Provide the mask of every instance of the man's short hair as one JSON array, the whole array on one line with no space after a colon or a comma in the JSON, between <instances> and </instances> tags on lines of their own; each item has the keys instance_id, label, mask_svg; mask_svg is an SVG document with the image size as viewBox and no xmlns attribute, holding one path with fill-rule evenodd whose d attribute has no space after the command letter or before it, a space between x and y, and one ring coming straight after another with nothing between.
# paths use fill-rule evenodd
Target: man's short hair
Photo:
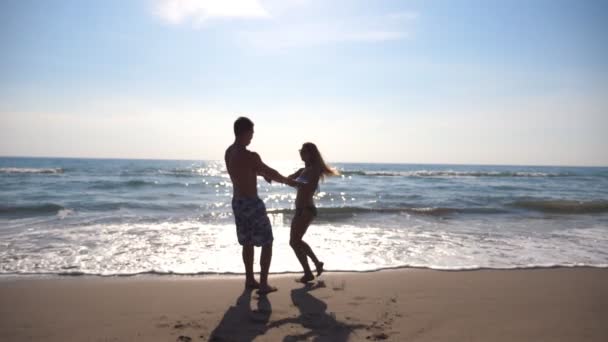
<instances>
[{"instance_id":1,"label":"man's short hair","mask_svg":"<svg viewBox=\"0 0 608 342\"><path fill-rule=\"evenodd\" d=\"M234 132L235 136L240 136L240 135L249 131L253 130L254 125L252 121L246 117L239 117L234 123Z\"/></svg>"}]
</instances>

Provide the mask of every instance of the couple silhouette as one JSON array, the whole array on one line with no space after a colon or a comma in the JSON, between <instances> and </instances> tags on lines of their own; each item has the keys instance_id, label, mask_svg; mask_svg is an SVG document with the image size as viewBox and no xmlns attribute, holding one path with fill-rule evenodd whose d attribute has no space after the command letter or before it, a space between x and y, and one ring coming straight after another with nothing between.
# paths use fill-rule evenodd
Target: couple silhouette
<instances>
[{"instance_id":1,"label":"couple silhouette","mask_svg":"<svg viewBox=\"0 0 608 342\"><path fill-rule=\"evenodd\" d=\"M295 214L292 220L289 243L303 268L304 274L298 281L306 283L316 279L308 263L309 257L315 265L316 276L320 276L324 269L324 263L319 260L303 237L317 213L313 198L319 183L325 176L336 175L336 171L327 166L315 144L308 142L303 144L299 152L305 167L286 177L264 163L258 154L247 149L253 138L254 132L254 123L246 117L239 117L234 123L235 142L228 147L225 153L225 163L233 185L232 205L235 221L238 241L242 248L242 256L246 274L245 287L258 290L259 295L277 291L277 288L268 284L268 275L272 257L273 236L271 224L263 201L257 195L257 176L262 176L268 182L276 181L296 188ZM253 272L254 246L262 248L260 259L260 282L256 281Z\"/></svg>"}]
</instances>

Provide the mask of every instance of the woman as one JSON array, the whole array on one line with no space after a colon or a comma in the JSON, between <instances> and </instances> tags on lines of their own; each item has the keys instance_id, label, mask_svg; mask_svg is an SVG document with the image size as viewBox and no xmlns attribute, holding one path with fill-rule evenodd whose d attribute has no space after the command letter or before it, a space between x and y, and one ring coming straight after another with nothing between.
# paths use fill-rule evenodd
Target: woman
<instances>
[{"instance_id":1,"label":"woman","mask_svg":"<svg viewBox=\"0 0 608 342\"><path fill-rule=\"evenodd\" d=\"M322 275L324 263L319 260L314 253L309 245L302 239L312 221L317 214L317 210L314 204L313 197L318 187L319 180L324 178L327 175L337 175L337 172L326 165L318 149L315 144L308 142L303 144L300 150L300 155L305 164L304 168L300 169L289 177L299 183L295 202L296 210L291 224L290 239L290 244L303 268L304 272L304 276L298 280L304 283L312 281L315 278L308 263L308 257L310 257L316 268L317 276Z\"/></svg>"}]
</instances>

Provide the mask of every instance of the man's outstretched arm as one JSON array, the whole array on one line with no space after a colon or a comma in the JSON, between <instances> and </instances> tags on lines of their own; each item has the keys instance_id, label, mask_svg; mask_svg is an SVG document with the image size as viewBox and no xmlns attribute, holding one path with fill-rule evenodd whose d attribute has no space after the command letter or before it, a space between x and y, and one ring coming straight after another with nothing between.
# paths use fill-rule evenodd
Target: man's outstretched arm
<instances>
[{"instance_id":1,"label":"man's outstretched arm","mask_svg":"<svg viewBox=\"0 0 608 342\"><path fill-rule=\"evenodd\" d=\"M263 176L266 180L270 179L280 183L286 184L292 186L296 186L299 184L293 180L283 176L277 171L271 168L262 162L260 156L256 153L251 153L253 154L255 169L257 174Z\"/></svg>"},{"instance_id":2,"label":"man's outstretched arm","mask_svg":"<svg viewBox=\"0 0 608 342\"><path fill-rule=\"evenodd\" d=\"M291 175L288 176L288 178L293 179L295 179L299 177L303 171L305 169L301 168L300 169L296 171L296 172Z\"/></svg>"}]
</instances>

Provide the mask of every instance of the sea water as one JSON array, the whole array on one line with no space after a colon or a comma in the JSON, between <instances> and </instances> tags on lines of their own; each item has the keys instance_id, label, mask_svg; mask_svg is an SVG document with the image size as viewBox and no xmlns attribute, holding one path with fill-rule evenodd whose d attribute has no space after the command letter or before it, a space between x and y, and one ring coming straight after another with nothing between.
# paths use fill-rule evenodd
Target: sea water
<instances>
[{"instance_id":1,"label":"sea water","mask_svg":"<svg viewBox=\"0 0 608 342\"><path fill-rule=\"evenodd\" d=\"M304 237L330 271L364 271L396 267L420 267L445 270L488 268L498 269L570 266L608 267L608 168L575 167L445 165L334 163L341 175L327 178L314 197L320 211ZM100 159L15 158L0 158L0 275L41 274L100 275L244 273L231 207L232 185L222 161L113 160ZM290 223L294 213L295 190L285 185L269 183L258 177L258 193L267 206L275 237L271 272L296 272L302 269L288 244ZM287 176L302 166L300 161L268 163Z\"/></svg>"}]
</instances>

